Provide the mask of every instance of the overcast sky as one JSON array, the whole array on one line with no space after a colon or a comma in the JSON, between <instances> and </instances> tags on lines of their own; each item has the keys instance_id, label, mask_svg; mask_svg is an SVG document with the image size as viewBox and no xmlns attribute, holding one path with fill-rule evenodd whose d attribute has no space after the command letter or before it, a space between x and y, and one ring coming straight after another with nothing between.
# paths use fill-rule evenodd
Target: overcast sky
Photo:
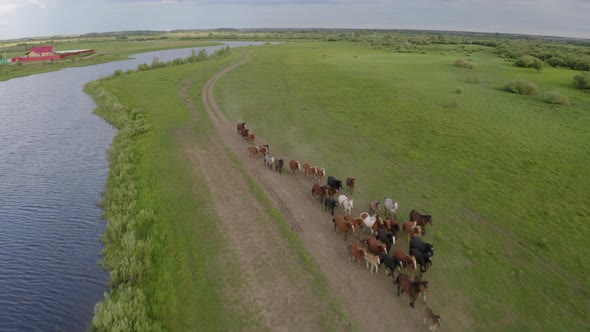
<instances>
[{"instance_id":1,"label":"overcast sky","mask_svg":"<svg viewBox=\"0 0 590 332\"><path fill-rule=\"evenodd\" d=\"M517 33L590 38L590 0L0 0L0 40L14 38L129 30L203 29L220 28L374 28L448 30Z\"/></svg>"}]
</instances>

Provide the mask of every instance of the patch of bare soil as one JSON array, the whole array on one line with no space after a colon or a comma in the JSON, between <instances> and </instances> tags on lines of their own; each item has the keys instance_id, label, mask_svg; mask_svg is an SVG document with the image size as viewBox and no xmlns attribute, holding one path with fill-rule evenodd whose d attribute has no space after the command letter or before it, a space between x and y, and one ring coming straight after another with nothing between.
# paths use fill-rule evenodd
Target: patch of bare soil
<instances>
[{"instance_id":1,"label":"patch of bare soil","mask_svg":"<svg viewBox=\"0 0 590 332\"><path fill-rule=\"evenodd\" d=\"M348 260L347 246L351 239L345 242L342 235L333 231L332 218L319 202L311 197L312 182L301 175L292 175L288 168L289 156L281 156L285 161L285 172L281 175L265 167L262 158L255 160L249 157L246 144L237 133L235 124L228 120L215 101L213 90L215 83L226 73L250 60L250 55L246 54L242 61L223 70L210 79L203 88L201 94L207 113L216 128L217 136L212 136L209 142L196 144L179 135L184 145L184 151L194 165L194 169L204 175L208 184L223 231L228 239L234 264L239 268L244 277L239 302L257 315L259 321L265 329L303 331L348 329L346 322L333 311L331 303L340 303L344 313L352 323L352 330L373 331L404 331L427 330L422 324L424 305L420 299L416 303L416 309L410 308L408 295L404 294L398 299L391 277L387 277L382 268L378 275L370 274L363 264L361 268ZM265 192L275 207L280 210L302 242L307 251L329 283L327 295L318 295L311 286L313 276L306 271L298 259L294 249L290 249L279 229L269 212L252 193L248 184L248 177L253 178ZM199 121L195 106L188 102L187 89L182 92L195 121ZM246 169L247 176L236 165L232 158L238 158ZM267 142L264 138L257 136L256 143ZM279 151L272 151L271 143L272 156L279 156Z\"/></svg>"}]
</instances>

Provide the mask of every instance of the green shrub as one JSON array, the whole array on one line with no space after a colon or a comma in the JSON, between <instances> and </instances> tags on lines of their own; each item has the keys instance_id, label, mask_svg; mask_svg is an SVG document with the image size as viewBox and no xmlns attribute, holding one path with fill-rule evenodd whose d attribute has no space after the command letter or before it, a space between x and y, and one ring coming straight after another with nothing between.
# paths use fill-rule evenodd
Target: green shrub
<instances>
[{"instance_id":1,"label":"green shrub","mask_svg":"<svg viewBox=\"0 0 590 332\"><path fill-rule=\"evenodd\" d=\"M147 300L145 294L139 289L125 285L118 288L110 294L105 293L105 300L98 303L95 307L95 314L92 323L92 331L149 331L160 330L160 327L154 324L147 312Z\"/></svg>"},{"instance_id":2,"label":"green shrub","mask_svg":"<svg viewBox=\"0 0 590 332\"><path fill-rule=\"evenodd\" d=\"M465 80L465 82L473 84L477 84L481 83L481 79L480 78L476 76L471 76L473 77L467 77Z\"/></svg>"},{"instance_id":3,"label":"green shrub","mask_svg":"<svg viewBox=\"0 0 590 332\"><path fill-rule=\"evenodd\" d=\"M463 94L463 87L458 87L457 89L456 87L455 93L458 94Z\"/></svg>"},{"instance_id":4,"label":"green shrub","mask_svg":"<svg viewBox=\"0 0 590 332\"><path fill-rule=\"evenodd\" d=\"M453 65L457 67L469 69L472 69L473 67L472 62L471 64L470 60L462 59L458 59L454 61Z\"/></svg>"},{"instance_id":5,"label":"green shrub","mask_svg":"<svg viewBox=\"0 0 590 332\"><path fill-rule=\"evenodd\" d=\"M527 68L534 68L538 70L543 67L543 61L536 57L528 55L524 55L520 57L515 61L515 65L520 67Z\"/></svg>"},{"instance_id":6,"label":"green shrub","mask_svg":"<svg viewBox=\"0 0 590 332\"><path fill-rule=\"evenodd\" d=\"M524 80L518 80L514 81L511 81L504 86L505 90L511 92L522 95L530 95L536 92L537 88L535 84L532 82Z\"/></svg>"},{"instance_id":7,"label":"green shrub","mask_svg":"<svg viewBox=\"0 0 590 332\"><path fill-rule=\"evenodd\" d=\"M573 79L575 87L581 89L590 89L590 74L589 72L586 72L575 75Z\"/></svg>"},{"instance_id":8,"label":"green shrub","mask_svg":"<svg viewBox=\"0 0 590 332\"><path fill-rule=\"evenodd\" d=\"M568 97L556 91L551 91L547 93L546 93L544 98L547 103L559 105L570 105L570 102Z\"/></svg>"}]
</instances>

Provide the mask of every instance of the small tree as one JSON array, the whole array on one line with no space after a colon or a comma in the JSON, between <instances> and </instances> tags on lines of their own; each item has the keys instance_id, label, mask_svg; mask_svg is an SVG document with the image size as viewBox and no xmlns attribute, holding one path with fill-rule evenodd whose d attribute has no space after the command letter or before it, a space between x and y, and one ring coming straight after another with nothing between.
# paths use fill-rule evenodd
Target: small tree
<instances>
[{"instance_id":1,"label":"small tree","mask_svg":"<svg viewBox=\"0 0 590 332\"><path fill-rule=\"evenodd\" d=\"M516 60L515 65L520 67L527 68L535 68L539 73L543 66L543 61L533 56L527 55L523 55Z\"/></svg>"},{"instance_id":2,"label":"small tree","mask_svg":"<svg viewBox=\"0 0 590 332\"><path fill-rule=\"evenodd\" d=\"M583 72L585 73L581 73L574 76L573 81L575 87L581 89L590 89L590 73L588 72Z\"/></svg>"}]
</instances>

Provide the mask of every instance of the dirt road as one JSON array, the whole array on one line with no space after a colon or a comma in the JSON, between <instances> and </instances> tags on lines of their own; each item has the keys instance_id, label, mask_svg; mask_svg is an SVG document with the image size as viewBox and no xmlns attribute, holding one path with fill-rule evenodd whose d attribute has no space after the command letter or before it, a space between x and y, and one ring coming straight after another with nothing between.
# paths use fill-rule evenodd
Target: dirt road
<instances>
[{"instance_id":1,"label":"dirt road","mask_svg":"<svg viewBox=\"0 0 590 332\"><path fill-rule=\"evenodd\" d=\"M330 216L319 202L311 197L312 182L304 177L290 174L288 167L289 157L271 149L272 155L285 159L285 172L281 175L264 167L262 159L254 160L248 156L246 143L237 135L236 124L228 120L215 101L214 87L219 78L238 66L250 61L251 57L246 53L242 61L223 70L210 79L202 89L201 95L206 113L214 125L216 133L207 144L192 145L186 142L184 150L193 164L193 168L205 175L224 232L231 243L232 255L237 255L240 270L246 276L239 301L248 308L248 312L257 316L258 324L269 330L313 331L318 330L401 331L427 330L422 324L423 303L418 301L415 309L410 308L408 295L397 296L392 281L381 269L379 275L372 274L363 266L359 268L348 260L347 245L341 234L334 233ZM250 178L254 180L270 199L273 206L280 211L300 240L308 254L328 281L328 291L318 295L312 284L313 275L303 267L303 263L294 250L285 245L285 237L269 209L253 193L249 184ZM199 121L197 107L185 99L195 121ZM269 142L262 137L256 137L256 143ZM353 210L353 214L358 214L360 210Z\"/></svg>"}]
</instances>

